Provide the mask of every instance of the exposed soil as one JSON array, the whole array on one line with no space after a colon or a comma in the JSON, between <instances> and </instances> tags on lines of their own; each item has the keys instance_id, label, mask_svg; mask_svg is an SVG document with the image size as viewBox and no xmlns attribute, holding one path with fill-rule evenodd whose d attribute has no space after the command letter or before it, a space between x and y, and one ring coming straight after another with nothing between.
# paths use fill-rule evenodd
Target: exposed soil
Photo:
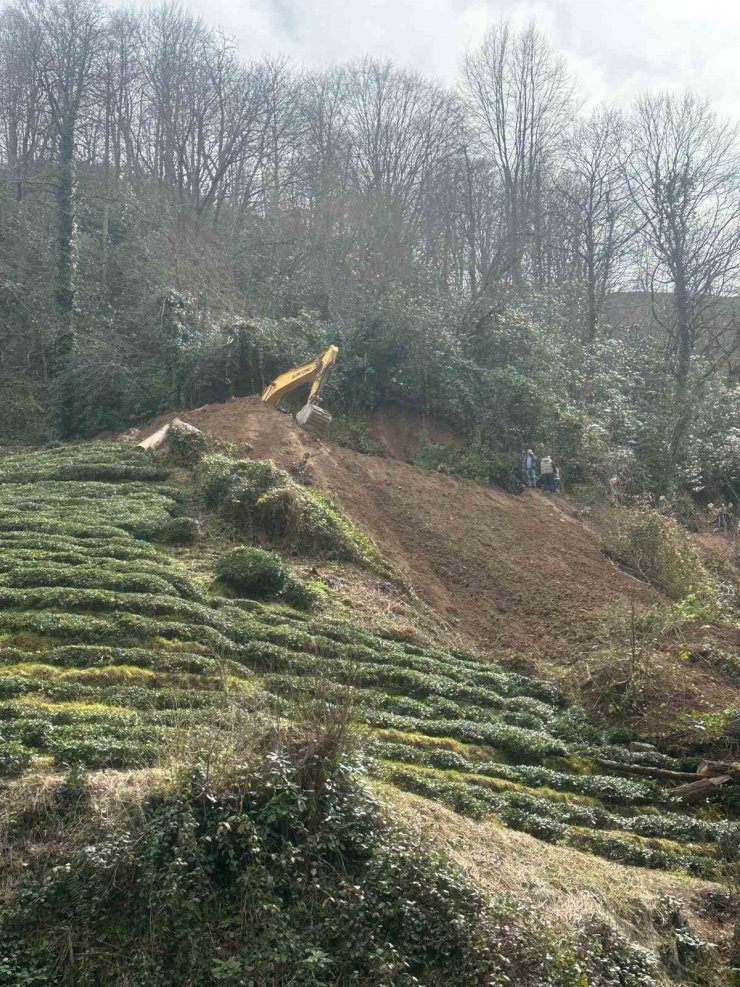
<instances>
[{"instance_id":1,"label":"exposed soil","mask_svg":"<svg viewBox=\"0 0 740 987\"><path fill-rule=\"evenodd\" d=\"M553 659L580 647L586 648L597 637L605 609L624 602L632 593L647 601L652 593L642 584L619 571L601 552L598 542L562 501L533 490L518 497L439 473L418 469L396 459L369 456L325 443L303 432L288 416L262 404L257 398L242 398L185 412L181 416L204 431L234 442L250 441L254 457L270 458L286 469L308 455L309 473L316 487L329 491L368 532L409 581L415 592L471 646L498 654L505 649Z\"/></svg>"},{"instance_id":2,"label":"exposed soil","mask_svg":"<svg viewBox=\"0 0 740 987\"><path fill-rule=\"evenodd\" d=\"M265 405L255 396L178 413L180 417L214 436L236 443L250 442L255 458L271 458L283 469L305 463L304 475L318 488L329 492L371 536L402 573L419 605L407 608L398 601L397 590L387 594L389 615L407 626L415 611L420 634L434 626L437 639L501 657L506 651L558 667L577 691L590 674L591 656L602 666L607 635L605 617L628 614L632 603L650 606L661 598L648 587L619 569L603 554L603 519L570 503L567 499L532 490L517 496L439 473L416 468L394 457L407 453L415 431L407 416L377 416L372 429L384 441L390 455L383 458L365 455L319 440L298 427L291 417ZM667 728L679 711L696 709L721 709L740 701L740 690L702 664L678 659L683 643L673 639L654 660L662 688L647 704L645 727ZM378 586L356 603L368 620L384 607L369 599L384 592ZM146 435L174 416L170 411L141 432ZM433 429L433 441L446 440L440 429ZM701 630L700 636L716 638L714 631ZM619 679L621 661L615 661L614 676ZM582 697L589 700L589 686Z\"/></svg>"},{"instance_id":3,"label":"exposed soil","mask_svg":"<svg viewBox=\"0 0 740 987\"><path fill-rule=\"evenodd\" d=\"M372 437L384 447L392 458L403 461L408 461L414 458L421 441L457 446L461 445L460 437L447 426L426 416L412 414L405 409L389 406L371 415L369 430Z\"/></svg>"}]
</instances>

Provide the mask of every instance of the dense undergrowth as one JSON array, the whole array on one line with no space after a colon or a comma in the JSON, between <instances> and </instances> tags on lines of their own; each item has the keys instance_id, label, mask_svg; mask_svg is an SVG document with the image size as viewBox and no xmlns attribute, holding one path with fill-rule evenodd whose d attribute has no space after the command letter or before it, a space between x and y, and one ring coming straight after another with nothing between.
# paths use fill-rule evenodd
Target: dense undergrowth
<instances>
[{"instance_id":1,"label":"dense undergrowth","mask_svg":"<svg viewBox=\"0 0 740 987\"><path fill-rule=\"evenodd\" d=\"M384 820L357 777L360 770L389 785L432 798L476 819L487 815L538 838L629 864L729 881L737 874L738 827L717 808L684 809L671 797L670 784L629 774L629 764L693 771L699 760L612 744L550 684L465 654L377 636L352 625L278 604L217 596L217 586L192 577L171 550L151 544L187 513L158 460L123 445L96 443L0 459L0 768L8 793L32 772L51 770L68 774L59 791L85 791L84 771L192 765L191 772L153 795L121 831L90 830L75 850L51 849L29 868L21 866L1 910L0 984L184 983L187 971L203 984L412 984L651 985L654 961L606 930L587 930L567 944L512 904L491 905L466 879L417 849ZM318 704L325 715L364 724L363 750L350 768L339 744L331 757L299 755L287 738L242 757L243 738L256 723L293 721ZM205 491L216 508L256 498L252 475L273 474L265 464L205 458ZM204 739L232 751L231 767L214 778L200 754ZM508 954L518 966L518 981L503 965ZM5 817L16 838L27 824ZM116 951L99 945L115 937Z\"/></svg>"},{"instance_id":2,"label":"dense undergrowth","mask_svg":"<svg viewBox=\"0 0 740 987\"><path fill-rule=\"evenodd\" d=\"M297 483L286 471L279 468L271 460L237 459L221 453L201 457L196 473L197 487L207 506L232 523L243 537L262 536L275 545L346 561L362 563L382 573L389 573L389 565L363 531L326 495Z\"/></svg>"},{"instance_id":3,"label":"dense undergrowth","mask_svg":"<svg viewBox=\"0 0 740 987\"><path fill-rule=\"evenodd\" d=\"M233 748L202 749L192 767L158 784L133 813L106 826L90 809L86 783L74 775L47 791L45 801L13 820L28 830L74 831L76 838L65 865L25 872L0 914L0 984L79 984L330 985L530 985L534 987L572 987L591 984L648 987L656 982L656 960L604 923L595 921L567 934L540 920L535 911L512 899L491 900L462 871L432 851L420 849L412 835L391 823L345 756L342 717L319 727L253 730Z\"/></svg>"},{"instance_id":4,"label":"dense undergrowth","mask_svg":"<svg viewBox=\"0 0 740 987\"><path fill-rule=\"evenodd\" d=\"M414 465L428 469L432 469L480 482L486 485L493 484L501 487L506 490L513 491L522 488L520 462L521 456L516 452L505 450L488 441L484 441L480 435L474 435L461 449L448 444L425 441L421 443L413 460Z\"/></svg>"},{"instance_id":5,"label":"dense undergrowth","mask_svg":"<svg viewBox=\"0 0 740 987\"><path fill-rule=\"evenodd\" d=\"M718 609L716 588L695 547L686 531L677 521L654 510L640 511L634 510L625 513L613 552L615 559L628 571L652 585L674 601L692 601L695 609L709 617Z\"/></svg>"}]
</instances>

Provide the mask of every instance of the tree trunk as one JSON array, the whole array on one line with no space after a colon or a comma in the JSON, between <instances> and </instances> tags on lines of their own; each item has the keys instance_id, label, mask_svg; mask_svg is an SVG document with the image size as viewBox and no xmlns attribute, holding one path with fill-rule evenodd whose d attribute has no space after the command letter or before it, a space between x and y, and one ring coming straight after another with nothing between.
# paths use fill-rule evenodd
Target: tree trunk
<instances>
[{"instance_id":1,"label":"tree trunk","mask_svg":"<svg viewBox=\"0 0 740 987\"><path fill-rule=\"evenodd\" d=\"M74 309L75 297L74 278L75 258L74 254L75 214L74 133L74 125L64 125L59 140L59 164L56 190L58 233L57 277L56 292L58 327L52 358L52 376L57 377L63 376L68 370L75 339L74 324ZM63 436L71 435L73 425L72 396L67 382L62 384L58 415L60 429Z\"/></svg>"},{"instance_id":2,"label":"tree trunk","mask_svg":"<svg viewBox=\"0 0 740 987\"><path fill-rule=\"evenodd\" d=\"M523 286L523 274L522 267L523 253L517 219L515 217L511 224L510 235L510 263L512 283L515 292L519 293Z\"/></svg>"},{"instance_id":3,"label":"tree trunk","mask_svg":"<svg viewBox=\"0 0 740 987\"><path fill-rule=\"evenodd\" d=\"M684 440L691 417L691 410L688 392L689 376L692 345L692 331L687 287L683 276L679 272L674 281L674 309L676 320L677 350L677 358L674 397L674 422L670 442L671 461L675 464L680 458Z\"/></svg>"},{"instance_id":4,"label":"tree trunk","mask_svg":"<svg viewBox=\"0 0 740 987\"><path fill-rule=\"evenodd\" d=\"M110 208L107 200L103 207L102 227L101 236L101 284L103 289L107 290L108 270L108 252L109 230L109 214ZM106 189L105 194L108 195L108 184L106 179Z\"/></svg>"},{"instance_id":5,"label":"tree trunk","mask_svg":"<svg viewBox=\"0 0 740 987\"><path fill-rule=\"evenodd\" d=\"M704 800L718 794L718 789L733 780L727 775L722 775L703 778L695 782L679 786L672 790L671 795L683 802L692 802Z\"/></svg>"},{"instance_id":6,"label":"tree trunk","mask_svg":"<svg viewBox=\"0 0 740 987\"><path fill-rule=\"evenodd\" d=\"M598 322L597 279L593 245L592 241L587 244L586 258L587 304L587 312L586 339L588 346L592 347L596 338Z\"/></svg>"},{"instance_id":7,"label":"tree trunk","mask_svg":"<svg viewBox=\"0 0 740 987\"><path fill-rule=\"evenodd\" d=\"M467 262L470 293L474 299L477 294L477 257L476 244L477 240L476 213L473 190L473 184L472 173L467 148L463 149L466 173L466 202L468 211L467 236Z\"/></svg>"}]
</instances>

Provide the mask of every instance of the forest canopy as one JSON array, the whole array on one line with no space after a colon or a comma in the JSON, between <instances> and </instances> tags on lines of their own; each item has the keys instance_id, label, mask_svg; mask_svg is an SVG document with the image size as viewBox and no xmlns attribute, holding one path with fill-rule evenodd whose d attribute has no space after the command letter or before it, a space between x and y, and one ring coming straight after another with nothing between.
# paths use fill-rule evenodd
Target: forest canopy
<instances>
[{"instance_id":1,"label":"forest canopy","mask_svg":"<svg viewBox=\"0 0 740 987\"><path fill-rule=\"evenodd\" d=\"M163 410L258 391L275 373L335 342L342 353L327 401L358 419L389 403L443 419L465 435L479 475L501 483L515 475L522 449L538 443L565 464L570 482L603 481L615 473L635 489L737 498L740 475L737 278L740 261L740 169L738 131L695 94L647 93L628 108L590 107L564 59L536 27L494 26L468 54L453 87L385 62L368 59L311 72L278 56L245 63L235 43L177 6L112 10L92 0L22 0L4 5L0 22L0 444L25 443L122 427Z\"/></svg>"}]
</instances>

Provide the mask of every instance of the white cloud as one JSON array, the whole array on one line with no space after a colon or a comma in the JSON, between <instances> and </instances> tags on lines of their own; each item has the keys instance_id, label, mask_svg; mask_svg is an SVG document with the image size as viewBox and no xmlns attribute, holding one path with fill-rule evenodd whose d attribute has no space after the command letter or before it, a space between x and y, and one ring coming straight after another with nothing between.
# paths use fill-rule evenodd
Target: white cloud
<instances>
[{"instance_id":1,"label":"white cloud","mask_svg":"<svg viewBox=\"0 0 740 987\"><path fill-rule=\"evenodd\" d=\"M589 101L605 99L624 104L648 88L691 88L710 98L718 109L740 119L740 4L732 0L610 0L184 0L188 9L237 38L246 57L282 52L310 66L332 64L367 54L389 59L450 82L457 74L466 48L476 44L488 26L505 16L521 24L533 18L566 56L580 82L580 88Z\"/></svg>"}]
</instances>

